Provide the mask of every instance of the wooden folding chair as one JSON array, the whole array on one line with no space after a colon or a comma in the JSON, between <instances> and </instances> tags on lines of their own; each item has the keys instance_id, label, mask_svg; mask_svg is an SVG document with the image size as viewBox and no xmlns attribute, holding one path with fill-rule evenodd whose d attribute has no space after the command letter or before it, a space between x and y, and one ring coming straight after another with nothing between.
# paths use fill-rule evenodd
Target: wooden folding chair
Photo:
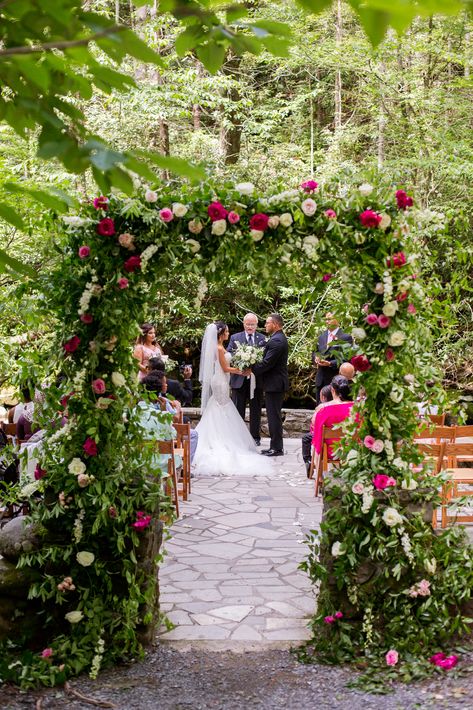
<instances>
[{"instance_id":1,"label":"wooden folding chair","mask_svg":"<svg viewBox=\"0 0 473 710\"><path fill-rule=\"evenodd\" d=\"M430 425L427 423L422 423L418 430L414 436L414 442L435 443L439 444L443 442L451 442L455 441L456 432L456 428L452 427L437 425Z\"/></svg>"},{"instance_id":2,"label":"wooden folding chair","mask_svg":"<svg viewBox=\"0 0 473 710\"><path fill-rule=\"evenodd\" d=\"M16 424L12 423L1 422L1 427L10 442L14 441L16 438Z\"/></svg>"},{"instance_id":3,"label":"wooden folding chair","mask_svg":"<svg viewBox=\"0 0 473 710\"><path fill-rule=\"evenodd\" d=\"M323 474L328 471L328 465L331 464L339 465L341 460L337 457L334 457L329 448L341 440L343 433L341 429L332 428L331 426L324 426L322 433L322 450L318 462L317 472L315 478L315 497L318 497L319 491L323 484ZM311 466L309 473L309 477L313 477L316 455L314 448L312 455Z\"/></svg>"},{"instance_id":4,"label":"wooden folding chair","mask_svg":"<svg viewBox=\"0 0 473 710\"><path fill-rule=\"evenodd\" d=\"M447 443L443 441L439 442L425 441L420 440L416 442L417 449L424 455L424 464L433 464L433 469L432 473L436 476L442 468L444 453L444 449ZM432 515L432 526L435 530L437 526L437 509L434 509Z\"/></svg>"},{"instance_id":5,"label":"wooden folding chair","mask_svg":"<svg viewBox=\"0 0 473 710\"><path fill-rule=\"evenodd\" d=\"M446 471L449 475L451 479L442 487L442 528L445 528L450 522L473 523L473 514L458 515L454 514L450 515L448 509L451 504L453 499L468 496L473 496L473 467L469 468L465 467L457 467L460 461L473 461L473 443L446 443L443 454L447 464Z\"/></svg>"},{"instance_id":6,"label":"wooden folding chair","mask_svg":"<svg viewBox=\"0 0 473 710\"><path fill-rule=\"evenodd\" d=\"M469 443L473 442L473 425L464 425L460 426L455 426L455 443ZM456 456L457 462L458 463L460 462L473 461L473 457L470 457L466 455ZM472 441L468 441L469 438Z\"/></svg>"},{"instance_id":7,"label":"wooden folding chair","mask_svg":"<svg viewBox=\"0 0 473 710\"><path fill-rule=\"evenodd\" d=\"M441 414L428 414L427 417L432 423L439 426L443 426L445 425L445 421L446 415L445 413Z\"/></svg>"},{"instance_id":8,"label":"wooden folding chair","mask_svg":"<svg viewBox=\"0 0 473 710\"><path fill-rule=\"evenodd\" d=\"M176 445L177 445L179 451L182 450L182 456L183 464L182 468L183 472L183 499L187 500L191 490L190 446L190 423L174 423L173 425L177 433Z\"/></svg>"},{"instance_id":9,"label":"wooden folding chair","mask_svg":"<svg viewBox=\"0 0 473 710\"><path fill-rule=\"evenodd\" d=\"M179 518L179 498L177 473L175 463L175 449L174 440L156 441L156 447L159 453L168 456L168 478L166 482L167 486L167 493L173 501L176 513L176 517ZM169 482L170 480L172 489L171 494L169 491Z\"/></svg>"}]
</instances>

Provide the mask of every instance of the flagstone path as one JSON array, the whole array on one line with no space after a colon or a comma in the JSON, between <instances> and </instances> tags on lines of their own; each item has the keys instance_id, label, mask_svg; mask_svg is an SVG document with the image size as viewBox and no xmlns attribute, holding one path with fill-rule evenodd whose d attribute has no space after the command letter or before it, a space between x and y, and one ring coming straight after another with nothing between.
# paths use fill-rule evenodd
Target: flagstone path
<instances>
[{"instance_id":1,"label":"flagstone path","mask_svg":"<svg viewBox=\"0 0 473 710\"><path fill-rule=\"evenodd\" d=\"M313 590L306 574L297 569L308 549L303 542L307 531L318 527L321 518L322 502L314 497L314 483L307 479L301 456L299 439L285 439L285 456L272 459L274 472L271 476L227 478L194 478L190 500L182 503L181 518L171 528L171 539L165 543L167 555L160 571L161 609L176 626L172 631L161 629L160 640L171 642L215 642L230 648L239 642L256 646L302 641L309 638L307 623L315 608Z\"/></svg>"}]
</instances>

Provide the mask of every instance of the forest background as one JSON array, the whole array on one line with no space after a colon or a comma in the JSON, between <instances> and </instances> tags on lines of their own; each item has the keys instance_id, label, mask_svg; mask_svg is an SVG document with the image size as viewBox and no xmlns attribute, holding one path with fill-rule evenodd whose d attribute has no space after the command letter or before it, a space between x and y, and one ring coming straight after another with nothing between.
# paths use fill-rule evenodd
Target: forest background
<instances>
[{"instance_id":1,"label":"forest background","mask_svg":"<svg viewBox=\"0 0 473 710\"><path fill-rule=\"evenodd\" d=\"M377 48L372 47L352 10L340 0L321 15L306 15L290 1L246 3L255 18L287 23L294 39L288 50L282 41L273 51L239 57L229 51L219 72L211 75L193 53L185 53L175 40L182 29L172 15L158 15L156 3L136 9L126 0L91 0L83 5L130 27L161 55L165 65L162 69L129 59L123 67L137 83L126 92L95 93L90 100L74 99L86 115L89 131L100 134L116 150L152 148L165 154L203 164L213 183L250 181L262 192L295 187L310 176L319 181L337 178L342 186L383 181L414 193L419 213L418 243L425 278L429 279L435 300L435 356L447 387L460 393L466 402L473 400L473 310L471 304L473 249L471 230L473 214L472 76L472 21L465 13L452 17L436 16L416 19L401 38L392 29ZM313 371L309 360L326 311L336 310L345 329L351 316L338 298L337 280L307 284L306 290L294 289L286 276L283 264L273 263L274 282L267 288L242 262L241 275L229 278L223 273L219 283L206 290L195 275L181 273L178 263L169 277L169 288L149 304L149 317L156 325L160 344L174 360L197 363L201 332L210 318L225 318L232 331L241 329L241 317L250 309L263 319L269 311L279 310L284 316L291 347L291 401L307 405L313 392ZM29 376L37 382L46 366L45 356L54 324L42 315L39 295L8 272L0 275L2 317L0 323L0 384L7 385ZM98 192L88 171L80 176L67 173L61 164L37 158L37 134L33 130L26 143L6 124L0 124L0 182L15 180L25 185L60 188L84 200ZM25 231L0 223L1 246L37 271L48 267L56 257L50 240L53 224L40 204L21 196L29 228ZM12 336L31 334L23 343L12 342ZM176 179L165 170L158 176L166 181ZM451 301L454 307L441 307Z\"/></svg>"}]
</instances>

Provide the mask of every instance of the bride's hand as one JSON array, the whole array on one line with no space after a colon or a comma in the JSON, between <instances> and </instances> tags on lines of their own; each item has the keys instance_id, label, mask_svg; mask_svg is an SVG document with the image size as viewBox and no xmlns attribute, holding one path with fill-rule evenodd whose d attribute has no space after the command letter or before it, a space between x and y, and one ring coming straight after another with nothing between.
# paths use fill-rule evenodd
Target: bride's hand
<instances>
[{"instance_id":1,"label":"bride's hand","mask_svg":"<svg viewBox=\"0 0 473 710\"><path fill-rule=\"evenodd\" d=\"M252 372L249 368L241 372L242 375L247 377L251 376Z\"/></svg>"}]
</instances>

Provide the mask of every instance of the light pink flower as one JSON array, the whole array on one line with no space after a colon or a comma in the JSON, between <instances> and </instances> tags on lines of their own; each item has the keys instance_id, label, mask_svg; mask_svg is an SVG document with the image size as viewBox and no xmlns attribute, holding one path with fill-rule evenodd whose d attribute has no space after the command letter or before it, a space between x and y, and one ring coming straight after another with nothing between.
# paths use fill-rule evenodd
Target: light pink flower
<instances>
[{"instance_id":1,"label":"light pink flower","mask_svg":"<svg viewBox=\"0 0 473 710\"><path fill-rule=\"evenodd\" d=\"M134 236L128 233L123 233L119 235L118 240L119 244L123 247L129 250L133 250L135 249L134 242Z\"/></svg>"},{"instance_id":2,"label":"light pink flower","mask_svg":"<svg viewBox=\"0 0 473 710\"><path fill-rule=\"evenodd\" d=\"M369 449L371 450L372 449L375 442L375 438L374 437L370 435L366 435L363 441L364 446Z\"/></svg>"},{"instance_id":3,"label":"light pink flower","mask_svg":"<svg viewBox=\"0 0 473 710\"><path fill-rule=\"evenodd\" d=\"M52 648L49 647L44 649L43 650L41 653L41 657L45 659L50 658L53 654L54 653Z\"/></svg>"},{"instance_id":4,"label":"light pink flower","mask_svg":"<svg viewBox=\"0 0 473 710\"><path fill-rule=\"evenodd\" d=\"M82 245L78 250L78 256L82 259L83 259L87 258L90 254L90 247L86 245Z\"/></svg>"},{"instance_id":5,"label":"light pink flower","mask_svg":"<svg viewBox=\"0 0 473 710\"><path fill-rule=\"evenodd\" d=\"M396 479L392 477L388 477L387 486L396 486L397 484L397 483Z\"/></svg>"},{"instance_id":6,"label":"light pink flower","mask_svg":"<svg viewBox=\"0 0 473 710\"><path fill-rule=\"evenodd\" d=\"M331 220L335 220L337 219L337 215L335 211L332 209L326 209L324 213L327 218Z\"/></svg>"},{"instance_id":7,"label":"light pink flower","mask_svg":"<svg viewBox=\"0 0 473 710\"><path fill-rule=\"evenodd\" d=\"M386 664L390 666L394 666L398 663L399 657L399 655L397 651L393 649L392 649L387 652L385 656Z\"/></svg>"},{"instance_id":8,"label":"light pink flower","mask_svg":"<svg viewBox=\"0 0 473 710\"><path fill-rule=\"evenodd\" d=\"M427 579L422 579L418 584L418 591L420 596L429 596L431 592L430 589L430 581L426 580Z\"/></svg>"},{"instance_id":9,"label":"light pink flower","mask_svg":"<svg viewBox=\"0 0 473 710\"><path fill-rule=\"evenodd\" d=\"M317 207L316 202L311 198L306 198L301 204L301 209L304 214L305 215L309 217L313 216L315 214Z\"/></svg>"},{"instance_id":10,"label":"light pink flower","mask_svg":"<svg viewBox=\"0 0 473 710\"><path fill-rule=\"evenodd\" d=\"M378 323L378 317L376 314L372 313L368 313L368 314L365 319L366 323L370 325L374 325Z\"/></svg>"},{"instance_id":11,"label":"light pink flower","mask_svg":"<svg viewBox=\"0 0 473 710\"><path fill-rule=\"evenodd\" d=\"M408 304L407 308L407 312L410 314L414 315L417 312L415 306L412 304Z\"/></svg>"},{"instance_id":12,"label":"light pink flower","mask_svg":"<svg viewBox=\"0 0 473 710\"><path fill-rule=\"evenodd\" d=\"M92 383L92 388L94 393L99 394L103 394L106 390L106 386L104 380L100 378L96 378Z\"/></svg>"},{"instance_id":13,"label":"light pink flower","mask_svg":"<svg viewBox=\"0 0 473 710\"><path fill-rule=\"evenodd\" d=\"M389 327L391 323L391 319L387 316L383 314L380 314L377 319L377 320L379 327L384 329Z\"/></svg>"},{"instance_id":14,"label":"light pink flower","mask_svg":"<svg viewBox=\"0 0 473 710\"><path fill-rule=\"evenodd\" d=\"M128 288L129 284L129 280L127 278L123 277L122 277L117 282L120 289L124 289Z\"/></svg>"},{"instance_id":15,"label":"light pink flower","mask_svg":"<svg viewBox=\"0 0 473 710\"><path fill-rule=\"evenodd\" d=\"M363 483L359 482L356 483L352 485L352 491L354 494L361 495L364 493L365 488Z\"/></svg>"},{"instance_id":16,"label":"light pink flower","mask_svg":"<svg viewBox=\"0 0 473 710\"><path fill-rule=\"evenodd\" d=\"M228 222L231 224L235 224L239 222L240 220L240 215L237 213L233 211L230 211L228 214Z\"/></svg>"},{"instance_id":17,"label":"light pink flower","mask_svg":"<svg viewBox=\"0 0 473 710\"><path fill-rule=\"evenodd\" d=\"M374 453L378 454L382 452L384 448L384 444L382 440L376 439L373 444L371 448Z\"/></svg>"},{"instance_id":18,"label":"light pink flower","mask_svg":"<svg viewBox=\"0 0 473 710\"><path fill-rule=\"evenodd\" d=\"M159 216L162 221L166 223L170 222L174 219L174 215L171 209L169 208L164 208L159 211Z\"/></svg>"}]
</instances>

